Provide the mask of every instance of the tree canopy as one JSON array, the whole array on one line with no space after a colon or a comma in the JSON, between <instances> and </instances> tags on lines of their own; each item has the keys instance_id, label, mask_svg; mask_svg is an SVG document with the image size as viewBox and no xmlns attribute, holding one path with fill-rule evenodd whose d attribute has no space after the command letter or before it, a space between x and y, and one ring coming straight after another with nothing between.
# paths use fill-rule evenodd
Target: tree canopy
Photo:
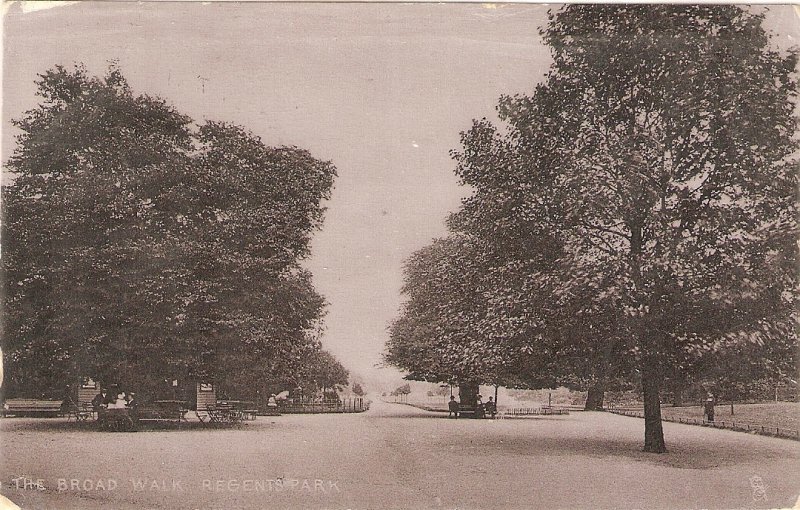
<instances>
[{"instance_id":1,"label":"tree canopy","mask_svg":"<svg viewBox=\"0 0 800 510\"><path fill-rule=\"evenodd\" d=\"M254 134L232 124L209 121L197 125L162 99L133 92L118 68L112 66L104 77L90 76L82 66L71 70L58 66L42 74L37 83L41 104L14 121L20 132L16 150L6 165L11 174L3 189L4 355L11 388L21 390L39 377L58 387L78 376L140 384L156 378L221 380L234 371L277 380L294 372L302 358L318 351L325 302L312 285L311 274L298 264L308 254L311 234L323 224L323 201L329 198L336 172L334 166L297 147L268 147Z\"/></svg>"},{"instance_id":2,"label":"tree canopy","mask_svg":"<svg viewBox=\"0 0 800 510\"><path fill-rule=\"evenodd\" d=\"M665 380L688 377L737 350L772 360L754 365L765 373L784 374L798 371L795 302L797 247L796 203L797 169L795 53L784 55L772 50L760 16L736 6L569 6L550 13L549 23L540 33L554 54L550 72L531 94L501 97L498 107L501 128L483 118L462 136L462 149L453 152L458 177L473 191L450 221L451 230L480 248L480 292L486 305L468 327L485 348L513 339L526 351L556 362L553 375L605 379L618 377L641 384L645 402L645 450L659 452L666 450L660 423L659 395ZM437 334L419 344L449 341ZM407 306L398 322L411 320Z\"/></svg>"}]
</instances>

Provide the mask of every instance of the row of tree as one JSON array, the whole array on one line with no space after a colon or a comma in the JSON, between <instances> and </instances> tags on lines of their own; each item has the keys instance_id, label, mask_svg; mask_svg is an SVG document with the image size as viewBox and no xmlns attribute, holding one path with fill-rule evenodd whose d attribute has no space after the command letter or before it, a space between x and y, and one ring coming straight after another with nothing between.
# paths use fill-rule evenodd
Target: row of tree
<instances>
[{"instance_id":1,"label":"row of tree","mask_svg":"<svg viewBox=\"0 0 800 510\"><path fill-rule=\"evenodd\" d=\"M21 131L3 188L3 350L6 372L5 391L17 394L47 392L83 376L142 387L164 379L227 381L229 386L244 388L316 383L329 386L347 380L347 372L319 343L325 304L300 262L309 252L310 236L322 225L325 199L329 198L337 170L298 147L267 147L258 137L236 125L210 121L198 125L160 98L134 94L119 69L112 66L105 77L93 77L80 65L71 71L60 66L43 73L37 83L41 103L14 122Z\"/></svg>"},{"instance_id":2,"label":"row of tree","mask_svg":"<svg viewBox=\"0 0 800 510\"><path fill-rule=\"evenodd\" d=\"M501 98L497 109L501 126L482 118L462 135L462 149L452 152L459 180L472 191L449 221L450 235L415 253L405 264L405 305L390 330L386 360L408 371L411 379L468 384L486 383L535 389L560 384L590 390L589 399L601 404L604 389L634 384L642 389L645 409L645 451L665 452L659 401L664 390L676 391L707 379L732 386L770 378L795 377L798 371L795 299L797 258L796 54L781 55L771 48L760 16L736 6L567 6L552 13L541 35L552 51L552 68L532 94Z\"/></svg>"}]
</instances>

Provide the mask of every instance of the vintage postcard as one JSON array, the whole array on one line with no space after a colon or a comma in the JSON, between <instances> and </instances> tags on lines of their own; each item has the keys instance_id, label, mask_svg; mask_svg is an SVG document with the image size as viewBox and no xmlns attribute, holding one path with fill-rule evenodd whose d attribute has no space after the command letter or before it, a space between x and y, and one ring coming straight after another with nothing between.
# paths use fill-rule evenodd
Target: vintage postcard
<instances>
[{"instance_id":1,"label":"vintage postcard","mask_svg":"<svg viewBox=\"0 0 800 510\"><path fill-rule=\"evenodd\" d=\"M44 2L3 2L2 119L0 509L103 509L768 509L800 506L800 410L798 382L798 9L792 5L110 1Z\"/></svg>"}]
</instances>

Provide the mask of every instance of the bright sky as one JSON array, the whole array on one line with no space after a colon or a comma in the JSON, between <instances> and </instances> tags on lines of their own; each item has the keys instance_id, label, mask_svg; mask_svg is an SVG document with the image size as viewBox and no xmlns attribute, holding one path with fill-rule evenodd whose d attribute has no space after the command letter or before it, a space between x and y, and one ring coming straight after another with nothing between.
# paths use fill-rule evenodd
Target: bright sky
<instances>
[{"instance_id":1,"label":"bright sky","mask_svg":"<svg viewBox=\"0 0 800 510\"><path fill-rule=\"evenodd\" d=\"M35 75L57 64L84 63L92 73L103 74L109 60L117 60L135 91L159 95L198 120L209 119L230 121L246 126L270 145L295 145L309 149L316 157L332 160L340 171L323 230L316 234L308 267L313 271L317 288L330 302L324 343L347 367L370 383L393 383L401 374L390 368L377 368L387 336L387 326L399 309L403 259L445 231L444 220L466 192L457 185L448 151L458 147L460 131L469 128L472 118L491 117L500 94L530 92L550 65L549 50L541 45L537 30L546 20L547 5L413 4L172 3L89 2L23 13L20 4L5 5L3 78L2 161L6 161L14 145L10 120L36 104ZM790 7L774 7L769 22L782 31L782 45L798 40L798 24Z\"/></svg>"}]
</instances>

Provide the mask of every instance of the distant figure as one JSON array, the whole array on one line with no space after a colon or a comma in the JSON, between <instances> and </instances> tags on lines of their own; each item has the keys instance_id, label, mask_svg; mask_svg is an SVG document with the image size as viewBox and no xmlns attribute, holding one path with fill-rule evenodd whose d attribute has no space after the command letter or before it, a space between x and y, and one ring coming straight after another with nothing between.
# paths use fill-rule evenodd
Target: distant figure
<instances>
[{"instance_id":1,"label":"distant figure","mask_svg":"<svg viewBox=\"0 0 800 510\"><path fill-rule=\"evenodd\" d=\"M108 402L108 398L109 398L107 390L103 388L92 400L91 403L93 410L96 411L107 406Z\"/></svg>"},{"instance_id":2,"label":"distant figure","mask_svg":"<svg viewBox=\"0 0 800 510\"><path fill-rule=\"evenodd\" d=\"M136 397L136 392L130 392L126 398L126 406L129 410L131 417L135 420L137 416L139 400Z\"/></svg>"},{"instance_id":3,"label":"distant figure","mask_svg":"<svg viewBox=\"0 0 800 510\"><path fill-rule=\"evenodd\" d=\"M459 402L455 398L455 397L451 395L448 405L449 412L448 417L453 417L457 419L459 415Z\"/></svg>"},{"instance_id":4,"label":"distant figure","mask_svg":"<svg viewBox=\"0 0 800 510\"><path fill-rule=\"evenodd\" d=\"M484 418L485 416L485 408L482 399L482 397L479 393L476 398L476 402L475 415L476 418Z\"/></svg>"},{"instance_id":5,"label":"distant figure","mask_svg":"<svg viewBox=\"0 0 800 510\"><path fill-rule=\"evenodd\" d=\"M485 413L490 415L491 418L494 418L496 413L496 403L493 401L493 397L490 396L487 403L485 405Z\"/></svg>"},{"instance_id":6,"label":"distant figure","mask_svg":"<svg viewBox=\"0 0 800 510\"><path fill-rule=\"evenodd\" d=\"M713 395L709 394L708 397L704 403L704 413L706 417L708 422L714 422L714 404L715 404L714 400Z\"/></svg>"},{"instance_id":7,"label":"distant figure","mask_svg":"<svg viewBox=\"0 0 800 510\"><path fill-rule=\"evenodd\" d=\"M269 397L267 405L270 408L277 408L278 405L276 396L274 393Z\"/></svg>"}]
</instances>

